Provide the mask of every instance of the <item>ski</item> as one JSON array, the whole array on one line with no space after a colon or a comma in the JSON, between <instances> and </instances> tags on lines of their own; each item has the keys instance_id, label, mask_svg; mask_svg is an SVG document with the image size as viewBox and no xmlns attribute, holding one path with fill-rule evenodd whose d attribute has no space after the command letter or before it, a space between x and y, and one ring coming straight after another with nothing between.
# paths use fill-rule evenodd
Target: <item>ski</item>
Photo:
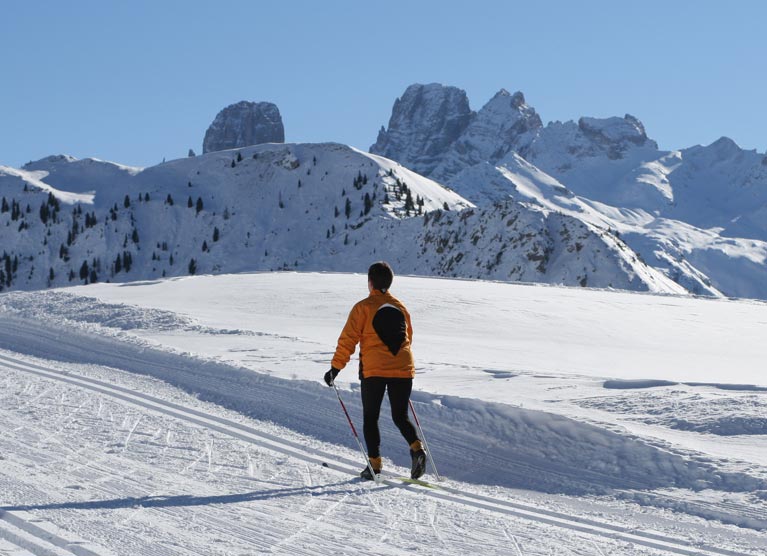
<instances>
[{"instance_id":1,"label":"ski","mask_svg":"<svg viewBox=\"0 0 767 556\"><path fill-rule=\"evenodd\" d=\"M395 480L404 483L439 490L443 489L440 486L420 479L413 479L409 477L401 476L388 476L380 474L377 474L375 480L371 481L362 481L378 485ZM327 462L322 462L321 465L326 468L348 473L349 470L343 467Z\"/></svg>"},{"instance_id":2,"label":"ski","mask_svg":"<svg viewBox=\"0 0 767 556\"><path fill-rule=\"evenodd\" d=\"M419 479L414 479L407 477L395 477L395 479L408 484L412 484L428 488L435 489L440 489L442 488L438 485Z\"/></svg>"}]
</instances>

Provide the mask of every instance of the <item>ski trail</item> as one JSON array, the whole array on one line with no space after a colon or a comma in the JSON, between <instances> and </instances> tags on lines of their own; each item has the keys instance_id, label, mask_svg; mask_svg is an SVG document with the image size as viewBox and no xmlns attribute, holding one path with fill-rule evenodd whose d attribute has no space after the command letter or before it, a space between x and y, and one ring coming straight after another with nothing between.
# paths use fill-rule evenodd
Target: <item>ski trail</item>
<instances>
[{"instance_id":1,"label":"ski trail","mask_svg":"<svg viewBox=\"0 0 767 556\"><path fill-rule=\"evenodd\" d=\"M327 465L330 469L353 476L358 474L356 463L280 438L249 426L99 380L62 373L53 369L15 359L1 354L2 366L100 393L155 413L164 414L250 443L277 453L318 465L330 461L338 461ZM530 505L480 495L446 485L437 490L402 483L389 475L381 482L387 486L432 497L439 501L512 516L530 521L601 538L615 539L671 553L693 556L706 556L717 555L740 556L745 553L709 546L693 546L686 541L669 536L630 529L621 526L537 508ZM206 456L204 452L197 461Z\"/></svg>"}]
</instances>

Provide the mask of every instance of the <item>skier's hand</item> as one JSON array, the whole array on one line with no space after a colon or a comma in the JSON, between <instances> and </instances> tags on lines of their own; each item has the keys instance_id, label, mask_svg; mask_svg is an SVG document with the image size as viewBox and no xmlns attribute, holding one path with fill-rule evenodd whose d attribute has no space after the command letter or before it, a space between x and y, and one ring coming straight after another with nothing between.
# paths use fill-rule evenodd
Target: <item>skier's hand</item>
<instances>
[{"instance_id":1,"label":"skier's hand","mask_svg":"<svg viewBox=\"0 0 767 556\"><path fill-rule=\"evenodd\" d=\"M332 386L333 383L340 370L335 368L331 367L331 369L325 373L324 378L324 380L328 386Z\"/></svg>"}]
</instances>

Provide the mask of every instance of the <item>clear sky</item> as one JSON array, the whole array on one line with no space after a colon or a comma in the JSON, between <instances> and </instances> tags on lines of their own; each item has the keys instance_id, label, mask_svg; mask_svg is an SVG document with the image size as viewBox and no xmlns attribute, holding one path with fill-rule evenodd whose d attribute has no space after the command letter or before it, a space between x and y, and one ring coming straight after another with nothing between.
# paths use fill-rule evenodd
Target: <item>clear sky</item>
<instances>
[{"instance_id":1,"label":"clear sky","mask_svg":"<svg viewBox=\"0 0 767 556\"><path fill-rule=\"evenodd\" d=\"M745 148L767 149L767 32L767 2L756 0L531 1L318 1L4 0L0 3L0 164L15 166L51 154L65 153L80 157L90 156L141 166L185 156L190 147L199 153L206 128L221 108L238 100L271 101L280 106L288 142L340 141L366 150L375 140L378 128L387 123L393 102L409 84L438 82L466 89L473 109L479 109L498 89L521 90L545 121L632 114L644 122L649 136L668 149L709 143L725 134Z\"/></svg>"}]
</instances>

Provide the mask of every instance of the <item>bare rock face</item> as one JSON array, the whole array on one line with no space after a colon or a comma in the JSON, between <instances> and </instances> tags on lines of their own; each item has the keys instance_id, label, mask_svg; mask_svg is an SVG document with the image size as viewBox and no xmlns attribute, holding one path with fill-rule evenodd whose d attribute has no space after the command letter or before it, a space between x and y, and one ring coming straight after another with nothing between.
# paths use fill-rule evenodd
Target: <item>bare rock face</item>
<instances>
[{"instance_id":1,"label":"bare rock face","mask_svg":"<svg viewBox=\"0 0 767 556\"><path fill-rule=\"evenodd\" d=\"M434 83L429 85L417 84L409 86L403 95L395 101L388 129L381 128L376 143L370 147L370 152L393 159L423 175L429 175L441 161L452 144L460 137L475 115L471 110L465 91L457 88Z\"/></svg>"},{"instance_id":2,"label":"bare rock face","mask_svg":"<svg viewBox=\"0 0 767 556\"><path fill-rule=\"evenodd\" d=\"M465 168L481 162L498 160L512 150L524 152L543 125L535 109L526 104L522 92L512 94L502 88L478 113L471 110L464 90L438 84L416 84L410 86L394 105L388 129L381 128L376 143L370 148L370 152L388 157L422 174L444 182Z\"/></svg>"},{"instance_id":3,"label":"bare rock face","mask_svg":"<svg viewBox=\"0 0 767 556\"><path fill-rule=\"evenodd\" d=\"M468 126L448 151L440 164L429 177L445 182L463 169L482 162L496 162L513 150L523 155L543 125L534 108L526 104L523 94L519 92L512 94L502 88L476 115Z\"/></svg>"},{"instance_id":4,"label":"bare rock face","mask_svg":"<svg viewBox=\"0 0 767 556\"><path fill-rule=\"evenodd\" d=\"M227 107L220 111L206 132L203 143L203 153L230 149L265 143L285 143L284 128L278 107L274 104L269 102L254 102L242 101Z\"/></svg>"}]
</instances>

